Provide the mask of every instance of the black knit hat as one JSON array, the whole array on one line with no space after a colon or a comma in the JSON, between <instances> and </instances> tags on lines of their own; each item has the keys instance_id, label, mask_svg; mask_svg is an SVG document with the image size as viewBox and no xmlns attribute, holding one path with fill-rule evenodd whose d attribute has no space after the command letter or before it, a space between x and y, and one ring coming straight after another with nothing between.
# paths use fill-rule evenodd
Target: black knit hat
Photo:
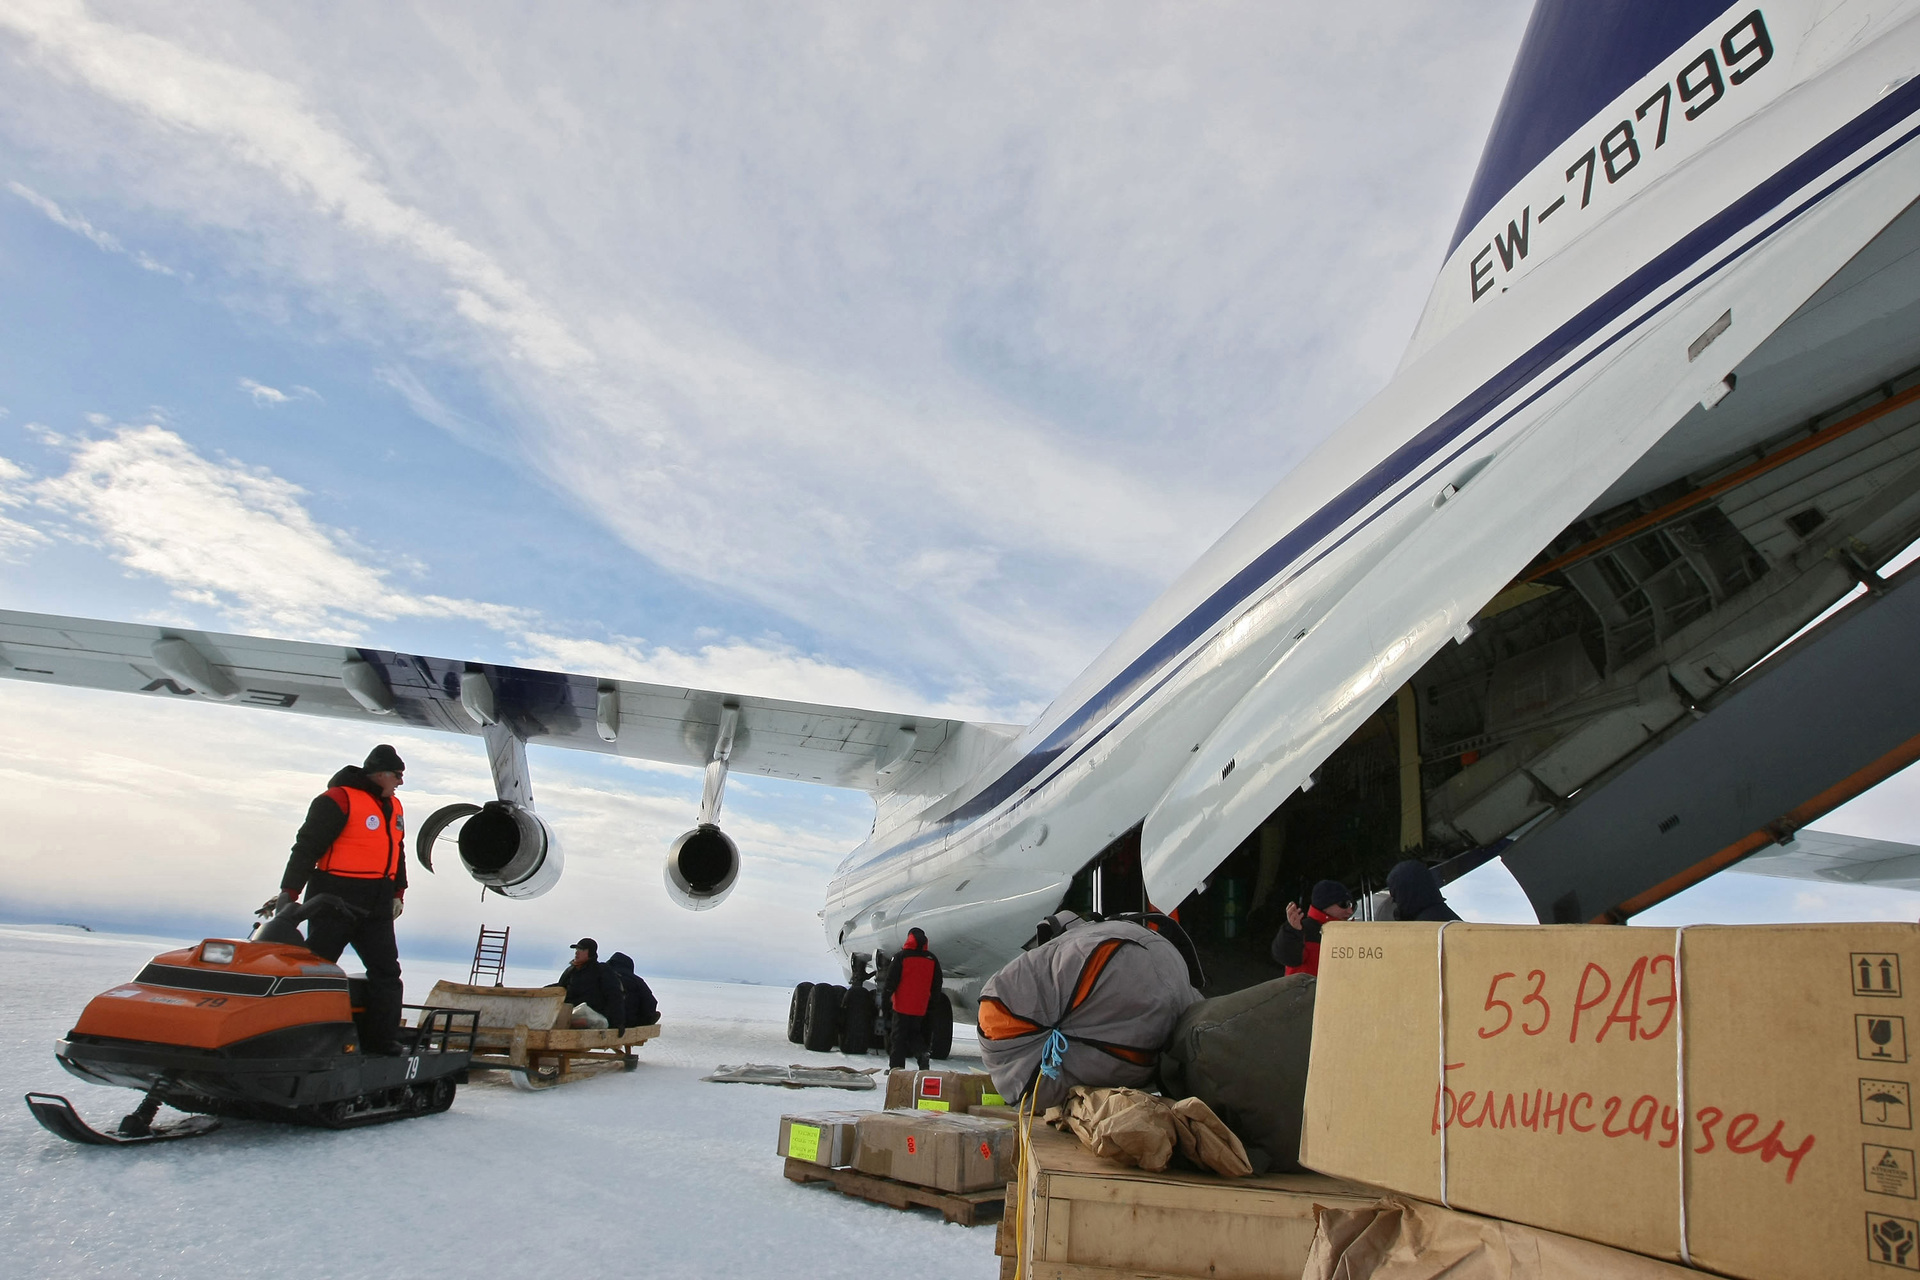
<instances>
[{"instance_id":1,"label":"black knit hat","mask_svg":"<svg viewBox=\"0 0 1920 1280\"><path fill-rule=\"evenodd\" d=\"M394 747L388 744L378 744L368 755L363 765L363 770L368 773L385 772L404 774L405 766Z\"/></svg>"},{"instance_id":2,"label":"black knit hat","mask_svg":"<svg viewBox=\"0 0 1920 1280\"><path fill-rule=\"evenodd\" d=\"M1338 881L1329 879L1317 882L1312 889L1311 898L1311 906L1324 911L1330 907L1352 906L1352 895L1345 885Z\"/></svg>"}]
</instances>

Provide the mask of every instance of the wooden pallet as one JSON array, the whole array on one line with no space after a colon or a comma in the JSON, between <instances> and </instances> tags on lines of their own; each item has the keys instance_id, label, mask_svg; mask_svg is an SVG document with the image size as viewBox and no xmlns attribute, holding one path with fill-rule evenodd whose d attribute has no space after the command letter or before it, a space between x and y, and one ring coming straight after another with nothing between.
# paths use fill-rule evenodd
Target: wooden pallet
<instances>
[{"instance_id":1,"label":"wooden pallet","mask_svg":"<svg viewBox=\"0 0 1920 1280\"><path fill-rule=\"evenodd\" d=\"M897 1208L925 1207L939 1210L948 1222L968 1227L977 1225L983 1210L993 1210L1003 1206L1006 1198L1005 1188L998 1186L970 1192L947 1192L868 1174L849 1168L836 1169L789 1157L785 1162L784 1175L796 1183L825 1182L844 1194Z\"/></svg>"}]
</instances>

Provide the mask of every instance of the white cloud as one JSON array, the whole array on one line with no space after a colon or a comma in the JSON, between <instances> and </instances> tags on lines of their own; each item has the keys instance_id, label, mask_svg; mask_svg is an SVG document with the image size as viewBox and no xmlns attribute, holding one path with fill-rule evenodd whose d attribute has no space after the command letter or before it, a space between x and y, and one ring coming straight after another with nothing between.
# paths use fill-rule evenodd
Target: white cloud
<instances>
[{"instance_id":1,"label":"white cloud","mask_svg":"<svg viewBox=\"0 0 1920 1280\"><path fill-rule=\"evenodd\" d=\"M1519 30L1518 0L1488 0L1471 12L1221 5L1200 22L1174 8L1039 9L983 29L971 7L934 5L883 15L818 6L685 26L651 10L595 9L509 36L479 11L393 23L368 9L327 17L328 28L382 22L378 52L322 35L298 9L104 10L45 0L0 15L32 73L13 110L13 131L227 246L230 259L420 374L394 384L420 413L464 441L524 459L659 564L846 641L884 633L917 663L1048 694L1390 368L1422 300L1479 137ZM495 439L446 410L427 368L486 387L503 423Z\"/></svg>"},{"instance_id":2,"label":"white cloud","mask_svg":"<svg viewBox=\"0 0 1920 1280\"><path fill-rule=\"evenodd\" d=\"M207 459L165 426L121 426L103 438L62 442L71 454L65 473L34 483L23 469L0 458L0 507L25 508L30 498L44 511L67 514L124 567L160 580L190 612L209 608L243 628L269 628L298 638L366 641L382 623L400 619L440 619L481 624L507 637L522 663L588 674L848 706L979 719L1000 719L976 700L929 699L893 681L773 641L715 640L690 653L627 636L596 640L562 634L530 610L481 601L407 592L344 534L320 524L306 508L303 490L266 470L229 459ZM7 549L10 526L17 526L20 548L47 542L47 534L32 526L0 518L0 551Z\"/></svg>"},{"instance_id":3,"label":"white cloud","mask_svg":"<svg viewBox=\"0 0 1920 1280\"><path fill-rule=\"evenodd\" d=\"M85 238L103 251L127 257L146 270L176 278L186 278L183 273L155 260L143 251L129 250L117 237L96 227L84 217L66 210L52 200L16 181L8 181L8 189L56 224Z\"/></svg>"},{"instance_id":4,"label":"white cloud","mask_svg":"<svg viewBox=\"0 0 1920 1280\"><path fill-rule=\"evenodd\" d=\"M530 615L506 606L403 591L392 584L389 572L365 563L346 536L315 521L302 503L303 490L263 469L201 456L174 432L158 425L124 426L107 437L74 442L68 471L34 487L39 502L78 518L123 566L159 579L183 602L214 608L247 627L272 629L304 638L346 641L364 636L367 621L411 617L473 620L498 628L518 625Z\"/></svg>"},{"instance_id":5,"label":"white cloud","mask_svg":"<svg viewBox=\"0 0 1920 1280\"><path fill-rule=\"evenodd\" d=\"M38 528L0 513L0 561L17 560L29 549L45 544L50 540ZM29 484L30 476L26 470L10 460L0 456L0 511L23 508L30 502Z\"/></svg>"},{"instance_id":6,"label":"white cloud","mask_svg":"<svg viewBox=\"0 0 1920 1280\"><path fill-rule=\"evenodd\" d=\"M269 408L285 404L295 400L320 400L318 394L308 387L297 384L293 384L291 392L285 392L247 377L237 379L240 388L248 393L257 406Z\"/></svg>"}]
</instances>

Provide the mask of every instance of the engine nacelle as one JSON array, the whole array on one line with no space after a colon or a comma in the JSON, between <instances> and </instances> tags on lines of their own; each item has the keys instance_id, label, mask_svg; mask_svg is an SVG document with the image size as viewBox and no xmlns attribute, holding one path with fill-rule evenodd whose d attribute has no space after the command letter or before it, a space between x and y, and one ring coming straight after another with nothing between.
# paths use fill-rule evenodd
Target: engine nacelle
<instances>
[{"instance_id":1,"label":"engine nacelle","mask_svg":"<svg viewBox=\"0 0 1920 1280\"><path fill-rule=\"evenodd\" d=\"M731 891L737 880L740 864L737 846L716 824L704 823L677 839L669 850L664 871L664 877L669 896L679 905L691 910L704 910L717 906Z\"/></svg>"},{"instance_id":2,"label":"engine nacelle","mask_svg":"<svg viewBox=\"0 0 1920 1280\"><path fill-rule=\"evenodd\" d=\"M430 871L432 846L442 829L459 818L467 818L457 840L460 859L473 880L508 898L527 899L539 896L557 884L563 865L561 846L551 827L529 808L497 799L482 806L463 804L447 806L430 816L417 837L418 858Z\"/></svg>"}]
</instances>

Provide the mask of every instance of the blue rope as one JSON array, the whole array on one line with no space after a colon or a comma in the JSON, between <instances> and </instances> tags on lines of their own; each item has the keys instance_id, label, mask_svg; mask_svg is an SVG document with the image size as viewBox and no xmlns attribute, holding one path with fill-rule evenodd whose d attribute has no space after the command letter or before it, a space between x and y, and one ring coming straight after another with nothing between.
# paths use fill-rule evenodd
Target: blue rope
<instances>
[{"instance_id":1,"label":"blue rope","mask_svg":"<svg viewBox=\"0 0 1920 1280\"><path fill-rule=\"evenodd\" d=\"M1049 1030L1043 1049L1041 1065L1041 1072L1049 1078L1059 1078L1063 1067L1064 1057L1068 1049L1068 1040L1057 1027Z\"/></svg>"}]
</instances>

